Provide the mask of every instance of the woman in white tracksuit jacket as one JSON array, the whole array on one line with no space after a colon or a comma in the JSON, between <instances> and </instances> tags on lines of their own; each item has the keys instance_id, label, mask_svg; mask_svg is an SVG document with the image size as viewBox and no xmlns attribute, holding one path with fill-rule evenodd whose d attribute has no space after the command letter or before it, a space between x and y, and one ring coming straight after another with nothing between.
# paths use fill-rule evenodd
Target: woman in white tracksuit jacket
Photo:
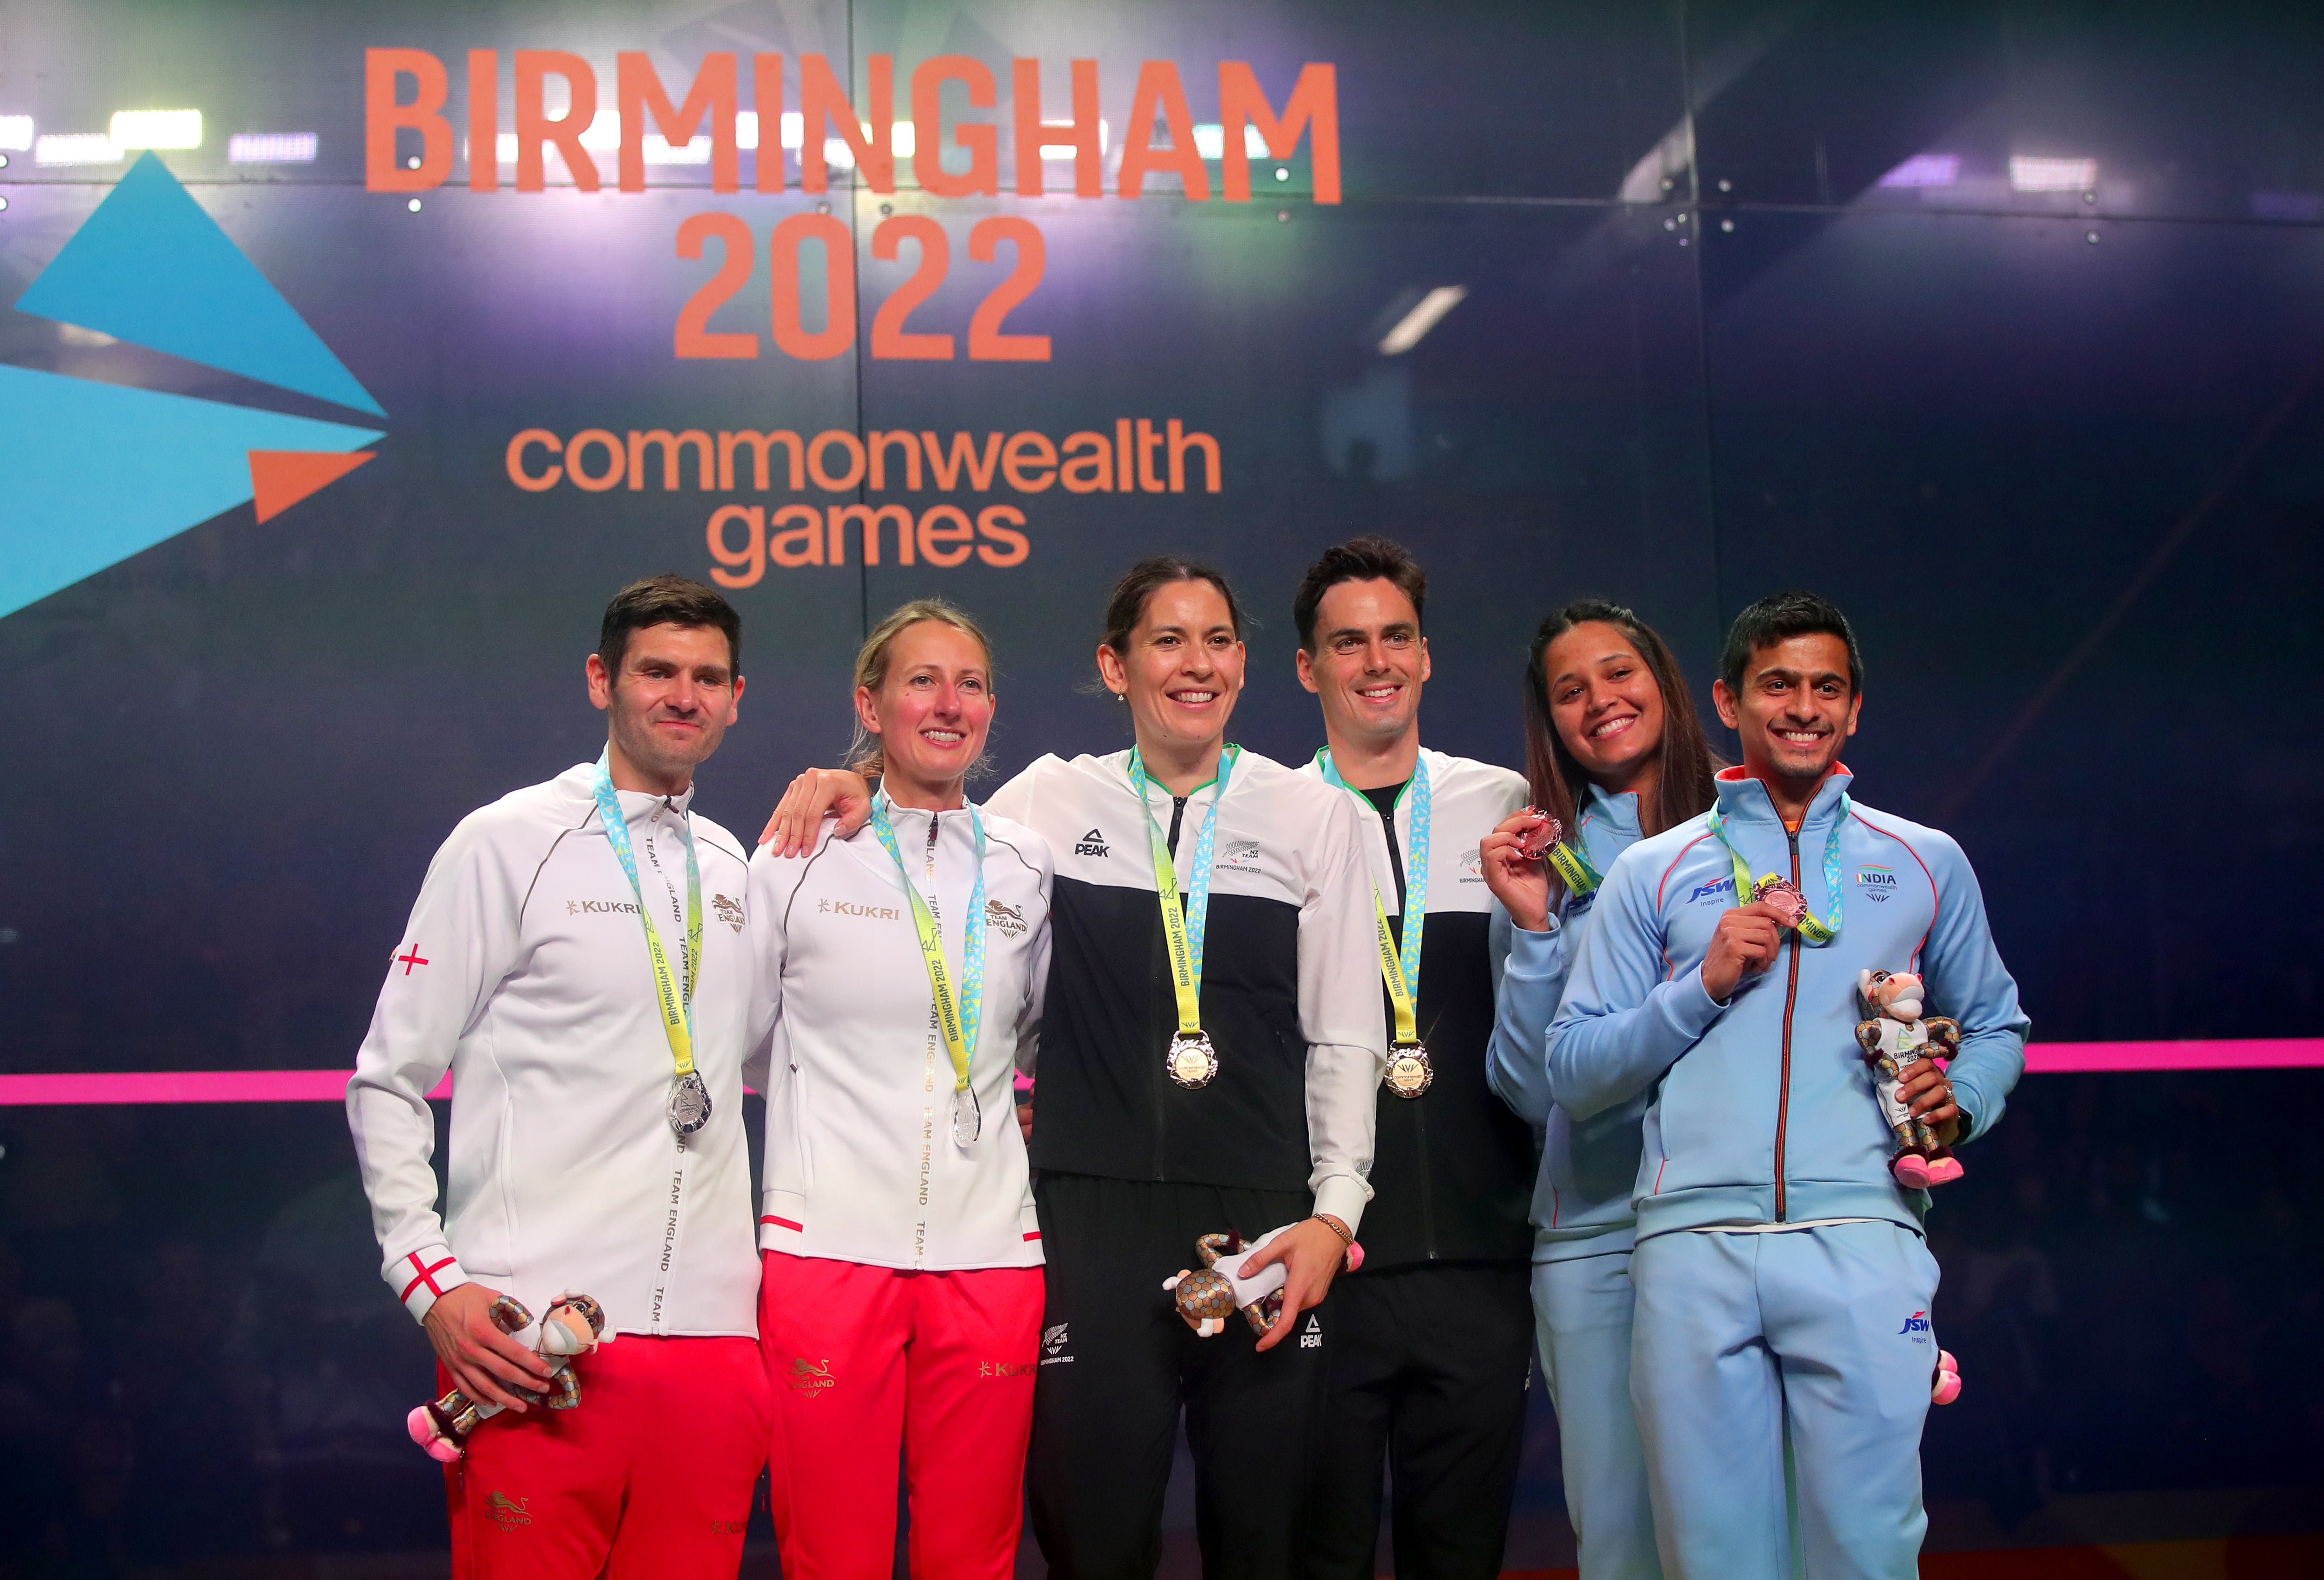
<instances>
[{"instance_id":1,"label":"woman in white tracksuit jacket","mask_svg":"<svg viewBox=\"0 0 2324 1580\"><path fill-rule=\"evenodd\" d=\"M769 1096L761 1215L761 1340L778 1398L770 1481L784 1573L797 1580L888 1573L894 1551L899 1451L907 1447L913 1575L1001 1577L1014 1571L1043 1296L1043 1254L1012 1086L1019 1065L1030 1067L1048 971L1052 855L1038 834L967 802L963 779L982 751L993 709L990 646L971 620L944 604L906 604L875 628L857 661L858 760L883 776L873 818L844 838L828 829L799 856L758 851L749 885L763 1009L752 1072Z\"/></svg>"},{"instance_id":2,"label":"woman in white tracksuit jacket","mask_svg":"<svg viewBox=\"0 0 2324 1580\"><path fill-rule=\"evenodd\" d=\"M1557 1104L1546 1062L1546 1035L1591 913L1597 881L1637 839L1693 817L1711 805L1716 762L1667 644L1628 610L1598 599L1579 599L1550 614L1529 649L1524 718L1532 800L1566 825L1560 860L1521 860L1514 849L1525 817L1511 818L1481 843L1486 879L1499 901L1491 942L1502 966L1487 1074L1495 1091L1545 1136L1532 1215L1536 1235L1533 1293L1544 1374L1559 1418L1564 1488L1583 1580L1658 1580L1660 1574L1642 1454L1629 1395L1634 1192L1646 1095L1580 1122Z\"/></svg>"}]
</instances>

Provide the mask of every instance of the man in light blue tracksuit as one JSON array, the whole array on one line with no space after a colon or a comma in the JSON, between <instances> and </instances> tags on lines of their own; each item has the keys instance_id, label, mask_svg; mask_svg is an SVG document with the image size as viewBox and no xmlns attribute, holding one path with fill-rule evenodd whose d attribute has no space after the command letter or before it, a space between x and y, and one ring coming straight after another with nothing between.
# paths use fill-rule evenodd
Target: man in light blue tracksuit
<instances>
[{"instance_id":1,"label":"man in light blue tracksuit","mask_svg":"<svg viewBox=\"0 0 2324 1580\"><path fill-rule=\"evenodd\" d=\"M1960 1021L1962 1047L1947 1072L1923 1071L1904 1097L1949 1142L1989 1131L2022 1069L2026 1021L1989 935L1974 873L1948 836L1855 804L1839 748L1857 725L1863 673L1854 638L1840 611L1814 595L1788 593L1745 609L1730 633L1713 696L1741 743L1744 764L1720 776L1712 811L1631 846L1606 876L1548 1041L1558 1104L1582 1120L1649 1093L1638 1177L1632 1385L1664 1566L1674 1580L1779 1580L1790 1571L1781 1444L1788 1418L1807 1575L1912 1577L1925 1526L1917 1451L1938 1354L1931 1317L1939 1270L1921 1242L1926 1194L1904 1190L1888 1172L1895 1147L1854 1036L1859 970L1921 973L1933 1010ZM1795 884L1807 911L1752 897L1773 877Z\"/></svg>"},{"instance_id":2,"label":"man in light blue tracksuit","mask_svg":"<svg viewBox=\"0 0 2324 1580\"><path fill-rule=\"evenodd\" d=\"M1545 1136L1531 1216L1536 1230L1532 1286L1544 1371L1559 1422L1569 1514L1577 1532L1582 1574L1590 1580L1634 1580L1660 1575L1628 1387L1633 1315L1629 1270L1636 1218L1631 1201L1640 1153L1644 1092L1578 1122L1553 1098L1543 1040L1563 991L1578 939L1587 929L1594 895L1567 892L1561 915L1542 931L1513 925L1508 910L1495 908L1490 942L1500 970L1496 1025L1488 1052L1488 1076L1494 1092ZM1573 841L1592 869L1604 873L1639 836L1638 795L1615 794L1587 785Z\"/></svg>"}]
</instances>

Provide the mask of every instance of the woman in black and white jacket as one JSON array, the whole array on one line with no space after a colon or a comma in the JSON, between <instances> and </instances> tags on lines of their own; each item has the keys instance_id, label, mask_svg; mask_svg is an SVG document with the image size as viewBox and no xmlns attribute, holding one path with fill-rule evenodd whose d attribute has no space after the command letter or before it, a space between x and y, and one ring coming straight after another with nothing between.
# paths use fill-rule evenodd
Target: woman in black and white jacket
<instances>
[{"instance_id":1,"label":"woman in black and white jacket","mask_svg":"<svg viewBox=\"0 0 2324 1580\"><path fill-rule=\"evenodd\" d=\"M1288 1574L1299 1555L1305 1436L1322 1381L1329 1315L1316 1312L1369 1201L1377 1085L1386 1055L1370 889L1357 814L1347 795L1224 740L1245 672L1240 613L1222 576L1199 564L1161 558L1134 566L1113 591L1096 656L1103 683L1127 705L1133 750L1037 760L991 799L1047 838L1056 857L1052 964L1032 1146L1048 1282L1029 1479L1036 1532L1054 1573L1151 1573L1176 1419L1185 1410L1206 1570ZM1197 1236L1222 1231L1250 1237L1282 1227L1261 1256L1286 1265L1284 1315L1262 1340L1239 1321L1220 1336L1198 1339L1174 1317L1162 1280L1194 1262ZM853 821L866 787L845 773L812 772L795 783L766 834L779 849L812 838L835 804ZM1164 910L1185 921L1185 946L1173 942Z\"/></svg>"},{"instance_id":2,"label":"woman in black and white jacket","mask_svg":"<svg viewBox=\"0 0 2324 1580\"><path fill-rule=\"evenodd\" d=\"M872 631L857 661L858 762L882 777L872 818L844 837L830 827L797 856L761 846L750 877L763 1022L750 1072L768 1100L761 1217L761 1338L778 1394L770 1484L785 1574L801 1576L886 1574L893 1557L899 1453L907 1444L914 1575L1001 1577L1013 1572L1043 1297L1043 1251L1012 1091L1018 1066L1030 1067L1048 971L1052 855L1038 834L966 800L964 776L982 752L994 707L989 643L966 614L932 599L904 605Z\"/></svg>"}]
</instances>

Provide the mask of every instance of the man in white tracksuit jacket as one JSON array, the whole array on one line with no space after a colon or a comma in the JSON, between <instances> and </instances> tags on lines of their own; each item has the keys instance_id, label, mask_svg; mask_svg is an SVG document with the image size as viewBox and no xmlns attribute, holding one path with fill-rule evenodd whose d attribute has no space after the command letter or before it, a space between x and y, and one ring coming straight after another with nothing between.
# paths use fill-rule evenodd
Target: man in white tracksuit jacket
<instances>
[{"instance_id":1,"label":"man in white tracksuit jacket","mask_svg":"<svg viewBox=\"0 0 2324 1580\"><path fill-rule=\"evenodd\" d=\"M497 1406L447 1470L456 1576L733 1575L769 1431L770 1397L756 1340L757 1261L741 1104L755 965L746 931L747 856L731 834L689 812L695 767L715 750L740 699L739 617L715 591L674 577L626 587L610 605L587 674L593 701L610 716L606 755L469 814L436 855L392 960L348 1091L348 1113L390 1286L426 1328L441 1361L439 1383ZM487 1316L499 1296L513 1297L535 1320L568 1291L595 1298L613 1342L572 1363L581 1403L554 1413L537 1406L547 1371L531 1352L533 1327L503 1335ZM438 1218L429 1094L448 1072L453 1080L446 1215ZM667 968L679 1024L663 1014L659 966Z\"/></svg>"}]
</instances>

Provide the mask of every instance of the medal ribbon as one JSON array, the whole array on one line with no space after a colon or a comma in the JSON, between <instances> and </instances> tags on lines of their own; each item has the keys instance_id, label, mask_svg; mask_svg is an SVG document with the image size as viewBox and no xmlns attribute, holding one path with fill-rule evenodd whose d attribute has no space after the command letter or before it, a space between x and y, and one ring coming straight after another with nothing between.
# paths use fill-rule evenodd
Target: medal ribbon
<instances>
[{"instance_id":1,"label":"medal ribbon","mask_svg":"<svg viewBox=\"0 0 2324 1580\"><path fill-rule=\"evenodd\" d=\"M1239 748L1230 744L1222 752L1213 799L1198 833L1193 876L1182 910L1177 887L1175 862L1165 834L1156 821L1147 798L1148 781L1139 751L1133 746L1129 760L1129 779L1145 816L1166 947L1169 954L1180 1032L1193 1035L1201 1031L1199 997L1203 966L1203 943L1210 893L1215 824Z\"/></svg>"},{"instance_id":2,"label":"medal ribbon","mask_svg":"<svg viewBox=\"0 0 2324 1580\"><path fill-rule=\"evenodd\" d=\"M1587 897L1602 884L1602 877L1577 844L1561 842L1551 846L1545 856L1565 882L1569 894L1576 898Z\"/></svg>"},{"instance_id":3,"label":"medal ribbon","mask_svg":"<svg viewBox=\"0 0 2324 1580\"><path fill-rule=\"evenodd\" d=\"M1802 940L1812 947L1823 947L1836 939L1843 922L1840 851L1840 834L1853 806L1845 791L1840 797L1838 815L1827 841L1822 862L1822 874L1832 906L1829 919L1818 919L1810 907L1796 929ZM1725 836L1723 809L1714 807L1710 815L1708 829L1727 849L1731 860L1738 905L1748 902L1747 895L1757 892L1748 864ZM1758 882L1775 880L1780 874L1769 873Z\"/></svg>"},{"instance_id":4,"label":"medal ribbon","mask_svg":"<svg viewBox=\"0 0 2324 1580\"><path fill-rule=\"evenodd\" d=\"M879 837L897 864L898 874L908 897L941 1030L955 1076L955 1093L970 1089L970 1065L978 1039L983 987L986 893L984 871L985 836L980 815L973 805L967 807L974 836L976 872L964 934L962 983L955 1001L936 920L909 875L896 838L890 813L891 803L883 789L873 799L872 823Z\"/></svg>"},{"instance_id":5,"label":"medal ribbon","mask_svg":"<svg viewBox=\"0 0 2324 1580\"><path fill-rule=\"evenodd\" d=\"M610 778L609 747L596 763L593 790L607 840L627 876L637 903L655 979L659 1006L678 1078L695 1072L691 1030L691 1001L702 956L703 924L698 867L690 829L690 815L681 819L680 833L686 854L687 886L687 931L682 944L683 985L678 981L654 921L650 906L645 901L626 819Z\"/></svg>"},{"instance_id":6,"label":"medal ribbon","mask_svg":"<svg viewBox=\"0 0 2324 1580\"><path fill-rule=\"evenodd\" d=\"M1395 1042L1399 1045L1417 1044L1416 1002L1424 938L1431 818L1431 792L1425 762L1416 762L1414 774L1405 789L1411 806L1402 942L1400 952L1375 882L1376 941L1384 983L1391 1003L1396 1025ZM1324 780L1365 800L1367 813L1374 810L1368 799L1345 783L1327 748L1318 752L1316 760ZM1392 842L1395 835L1390 824L1387 833Z\"/></svg>"}]
</instances>

